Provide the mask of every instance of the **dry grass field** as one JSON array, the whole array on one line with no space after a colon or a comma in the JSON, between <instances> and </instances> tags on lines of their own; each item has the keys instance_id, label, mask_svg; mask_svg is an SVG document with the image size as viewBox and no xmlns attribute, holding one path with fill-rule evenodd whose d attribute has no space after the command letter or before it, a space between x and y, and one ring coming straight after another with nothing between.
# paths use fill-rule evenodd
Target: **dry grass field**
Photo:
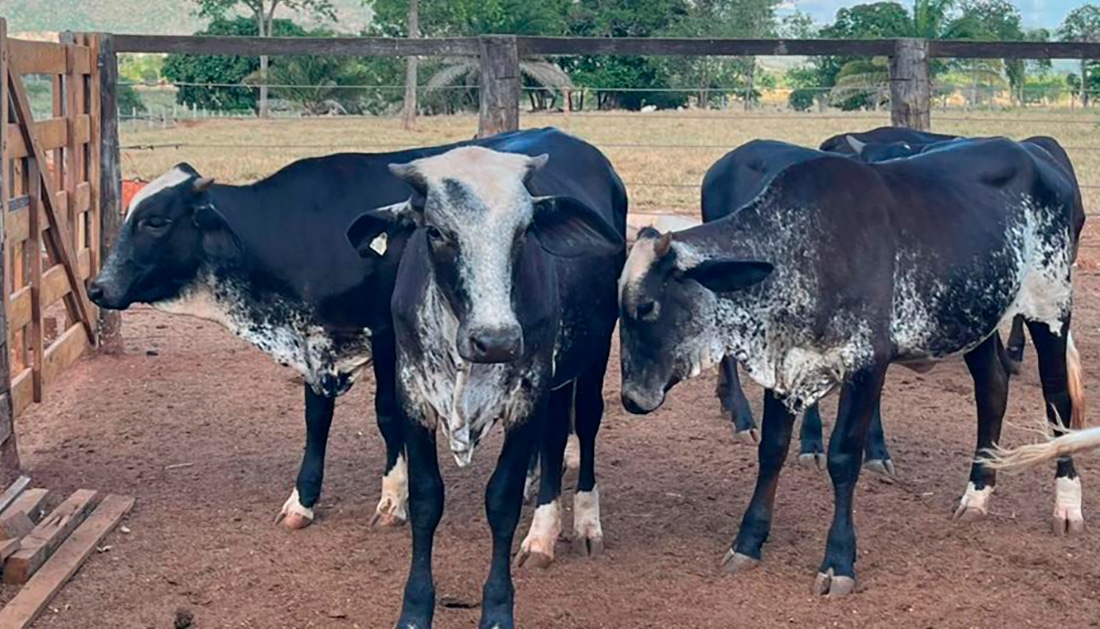
<instances>
[{"instance_id":1,"label":"dry grass field","mask_svg":"<svg viewBox=\"0 0 1100 629\"><path fill-rule=\"evenodd\" d=\"M644 211L669 210L698 213L698 186L706 169L725 152L754 138L768 138L815 146L832 134L890 124L888 114L809 114L726 111L719 112L673 111L648 113L623 112L522 115L523 127L558 126L603 148L627 183L633 209ZM342 151L381 152L462 140L475 135L477 122L474 115L422 117L415 132L403 131L397 119L364 117L316 118L265 121L232 119L179 122L177 127L165 129L126 124L122 127L122 144L160 147L154 149L124 151L124 175L152 178L179 161L188 161L205 174L229 182L245 182L262 177L298 158ZM1100 118L1096 112L1032 110L987 113L933 112L933 131L972 136L1005 135L1016 138L1042 134L1053 136L1068 147L1082 183L1100 185ZM1094 202L1100 199L1100 187L1086 190L1086 196Z\"/></svg>"}]
</instances>

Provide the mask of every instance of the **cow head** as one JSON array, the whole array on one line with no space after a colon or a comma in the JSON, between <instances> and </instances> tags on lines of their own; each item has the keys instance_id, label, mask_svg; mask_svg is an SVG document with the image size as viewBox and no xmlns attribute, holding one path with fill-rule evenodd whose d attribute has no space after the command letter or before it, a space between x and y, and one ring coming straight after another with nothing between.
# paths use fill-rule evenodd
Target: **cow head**
<instances>
[{"instance_id":1,"label":"cow head","mask_svg":"<svg viewBox=\"0 0 1100 629\"><path fill-rule=\"evenodd\" d=\"M88 286L88 297L98 306L111 309L125 309L134 303L157 303L175 299L193 282L204 261L212 257L232 255L240 245L223 217L211 204L208 190L214 180L202 177L188 164L180 164L144 187L132 200L117 238L99 274Z\"/></svg>"},{"instance_id":2,"label":"cow head","mask_svg":"<svg viewBox=\"0 0 1100 629\"><path fill-rule=\"evenodd\" d=\"M527 180L549 160L547 154L536 157L494 151L480 147L460 147L444 154L390 167L392 172L412 186L415 195L406 203L366 213L350 226L347 238L363 257L379 256L379 244L410 224L415 231L409 250L426 252L434 283L458 322L456 344L459 355L469 362L494 363L513 361L525 353L523 333L515 311L516 274L521 256L534 254L530 242L553 255L567 257L616 253L624 245L621 237L594 210L575 200L562 197L532 197L526 187ZM417 248L417 238L425 239Z\"/></svg>"},{"instance_id":3,"label":"cow head","mask_svg":"<svg viewBox=\"0 0 1100 629\"><path fill-rule=\"evenodd\" d=\"M773 270L768 262L727 259L700 259L674 240L671 233L662 234L651 228L642 229L628 259L619 283L622 380L622 401L627 410L638 415L655 411L663 402L667 391L680 381L698 375L702 370L718 361L725 352L718 328L718 302L716 293L727 293L742 290L763 281Z\"/></svg>"}]
</instances>

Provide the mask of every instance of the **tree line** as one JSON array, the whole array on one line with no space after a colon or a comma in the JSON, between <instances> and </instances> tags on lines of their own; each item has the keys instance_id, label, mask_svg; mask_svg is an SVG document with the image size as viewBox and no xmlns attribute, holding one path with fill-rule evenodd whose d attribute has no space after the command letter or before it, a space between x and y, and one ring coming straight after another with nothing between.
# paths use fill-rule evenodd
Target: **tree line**
<instances>
[{"instance_id":1,"label":"tree line","mask_svg":"<svg viewBox=\"0 0 1100 629\"><path fill-rule=\"evenodd\" d=\"M1100 41L1100 6L1086 3L1072 10L1057 30L1024 28L1019 8L1007 0L916 0L909 6L893 1L873 2L840 9L832 23L817 26L803 13L777 17L778 0L429 0L400 0L368 0L374 18L362 36L407 37L410 13L416 16L419 37L456 37L489 34L595 37L821 38L862 39L907 37L1017 41ZM887 58L816 57L783 73L765 72L754 57L678 58L581 56L577 57L520 59L525 92L533 109L560 108L624 109L726 106L732 97L747 104L760 98L760 90L781 85L791 88L789 102L794 109L831 106L847 110L883 107L889 96ZM450 113L477 107L478 64L472 59L420 59L418 71L407 70L404 58L360 59L322 56L272 59L168 54L159 73L180 88L175 98L181 105L217 110L262 112L269 88L275 104L313 113L389 113L403 107L406 82L417 76L416 111L423 114ZM930 72L942 95L952 82L1007 90L1015 102L1027 102L1029 85L1064 87L1088 103L1090 92L1100 91L1100 69L1095 61L1085 61L1069 76L1053 76L1049 61L991 60L933 60ZM329 0L193 0L200 15L212 20L198 35L333 36L330 28L309 28L275 14L332 21L334 14Z\"/></svg>"}]
</instances>

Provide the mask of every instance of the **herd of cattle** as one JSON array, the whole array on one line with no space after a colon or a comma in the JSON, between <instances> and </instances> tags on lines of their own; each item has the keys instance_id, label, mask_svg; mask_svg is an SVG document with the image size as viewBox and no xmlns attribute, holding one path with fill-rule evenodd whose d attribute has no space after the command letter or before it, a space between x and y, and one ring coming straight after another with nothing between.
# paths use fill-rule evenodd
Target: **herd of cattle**
<instances>
[{"instance_id":1,"label":"herd of cattle","mask_svg":"<svg viewBox=\"0 0 1100 629\"><path fill-rule=\"evenodd\" d=\"M799 411L804 413L799 461L827 468L835 489L835 513L813 592L839 596L854 591L857 550L852 518L854 489L863 464L892 475L878 402L891 363L922 371L947 356L962 354L974 380L979 429L975 460L956 518L984 517L999 468L1057 458L1054 525L1059 534L1082 529L1081 486L1070 452L1097 444L1093 431L1083 430L1081 364L1070 332L1073 268L1085 211L1067 153L1052 139L969 139L888 128L833 137L816 150L773 141L753 141L727 154L708 171L702 186L702 224L676 232L644 227L626 255L627 194L623 182L599 149L551 127L388 154L344 154L301 160L250 186L219 185L182 163L134 196L114 247L87 293L101 308L124 309L135 303L213 320L305 376L305 458L280 516L290 529L310 525L321 488L334 403L370 365L377 385L376 415L387 453L374 525L411 524L412 559L398 627L430 627L433 615L432 543L445 504L435 445L440 430L458 466L467 465L491 426L501 423L506 437L484 498L494 547L483 595L481 627L513 627L512 543L526 493L538 484L532 525L513 562L547 566L562 530L561 480L567 442L574 433L579 447L579 478L574 497L573 541L584 554L597 555L603 546L594 446L604 409L603 385L615 328L619 325L623 406L632 413L653 413L676 384L720 364L719 396L740 438L760 444L756 489L723 565L732 572L758 565L770 530L776 485ZM1025 325L1035 346L1049 423L1059 438L1011 452L997 450L1010 375L1022 357ZM759 431L738 380L737 362L766 390ZM831 391L840 390L837 422L826 451L817 402ZM1014 326L1006 349L997 328L1010 319Z\"/></svg>"}]
</instances>

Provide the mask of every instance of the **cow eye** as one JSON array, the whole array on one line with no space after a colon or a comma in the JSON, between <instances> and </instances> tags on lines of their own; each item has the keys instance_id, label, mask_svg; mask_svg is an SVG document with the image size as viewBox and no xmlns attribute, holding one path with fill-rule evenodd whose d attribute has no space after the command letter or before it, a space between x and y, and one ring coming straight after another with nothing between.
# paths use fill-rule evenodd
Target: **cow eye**
<instances>
[{"instance_id":1,"label":"cow eye","mask_svg":"<svg viewBox=\"0 0 1100 629\"><path fill-rule=\"evenodd\" d=\"M652 301L641 302L637 307L637 316L639 319L650 320L655 320L659 310L657 302Z\"/></svg>"},{"instance_id":2,"label":"cow eye","mask_svg":"<svg viewBox=\"0 0 1100 629\"><path fill-rule=\"evenodd\" d=\"M170 219L158 216L151 216L141 220L141 227L149 231L156 232L163 232L171 223Z\"/></svg>"},{"instance_id":3,"label":"cow eye","mask_svg":"<svg viewBox=\"0 0 1100 629\"><path fill-rule=\"evenodd\" d=\"M427 235L431 243L436 245L441 244L445 242L445 238L441 231L437 228L433 226L429 225L427 228Z\"/></svg>"}]
</instances>

